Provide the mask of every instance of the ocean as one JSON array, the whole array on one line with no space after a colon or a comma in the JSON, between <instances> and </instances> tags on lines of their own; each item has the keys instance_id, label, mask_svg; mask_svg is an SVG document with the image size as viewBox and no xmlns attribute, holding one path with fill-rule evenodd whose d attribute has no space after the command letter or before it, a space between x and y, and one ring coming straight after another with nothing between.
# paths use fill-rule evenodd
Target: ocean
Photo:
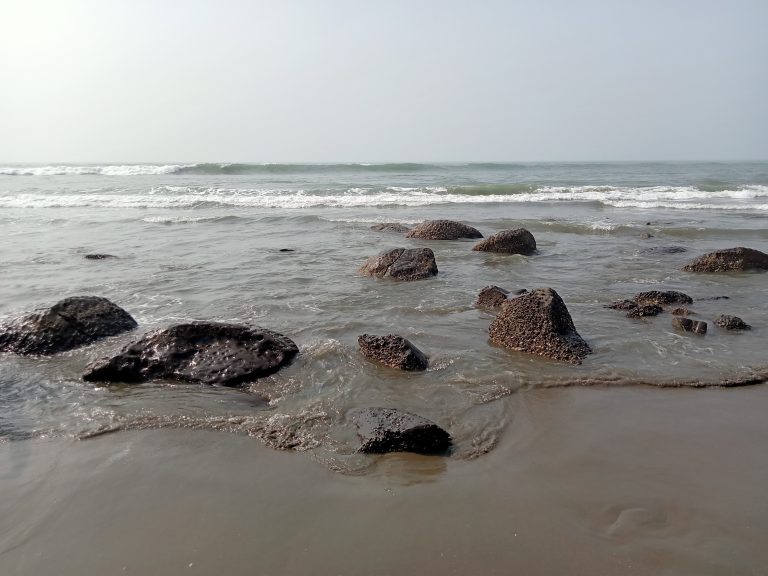
<instances>
[{"instance_id":1,"label":"ocean","mask_svg":"<svg viewBox=\"0 0 768 576\"><path fill-rule=\"evenodd\" d=\"M106 296L137 318L138 330L50 358L0 357L0 574L210 573L287 574L505 574L510 573L758 574L767 563L768 505L760 490L768 479L767 387L723 388L718 385L766 374L767 285L765 273L692 274L679 269L708 250L744 246L768 252L768 162L633 163L305 164L186 164L0 165L0 260L3 272L0 323L70 295ZM301 351L293 365L242 390L162 383L98 386L80 379L86 363L115 351L144 332L193 319L237 322L276 330L295 340ZM578 331L595 352L578 367L506 350L487 341L493 313L473 306L478 292L489 284L512 290L552 287L563 297ZM360 406L386 406L416 412L451 432L456 446L449 457L359 455L347 413ZM370 229L379 222L415 223L442 218L463 221L487 235L520 226L533 232L539 249L533 257L472 252L473 240L425 241ZM605 305L652 289L682 291L694 298L692 318L710 323L706 336L679 333L668 314L633 320ZM430 247L440 271L433 279L401 283L358 276L357 269L370 255L394 247ZM402 373L371 364L357 351L358 334L402 334L427 354L431 366L425 373ZM712 325L717 314L737 315L753 326L751 331L729 332ZM117 258L87 261L89 253L107 253Z\"/></svg>"}]
</instances>

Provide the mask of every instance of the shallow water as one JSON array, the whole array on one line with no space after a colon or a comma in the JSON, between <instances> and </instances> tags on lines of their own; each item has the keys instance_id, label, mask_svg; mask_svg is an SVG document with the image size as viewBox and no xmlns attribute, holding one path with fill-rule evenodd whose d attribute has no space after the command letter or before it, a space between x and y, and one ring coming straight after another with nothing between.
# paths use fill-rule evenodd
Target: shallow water
<instances>
[{"instance_id":1,"label":"shallow water","mask_svg":"<svg viewBox=\"0 0 768 576\"><path fill-rule=\"evenodd\" d=\"M757 541L767 534L765 508L747 505L766 475L765 459L759 455L765 388L721 390L656 390L654 386L701 386L765 377L766 274L695 275L678 270L689 259L709 250L744 245L768 252L768 163L743 164L653 164L297 166L271 165L0 167L0 262L4 268L0 320L71 295L96 294L117 302L139 320L139 330L52 358L0 357L0 446L7 490L21 491L13 512L21 524L2 519L4 562L20 573L48 573L35 558L42 534L61 551L86 545L87 534L102 515L95 503L77 512L59 511L84 533L55 539L34 507L49 487L29 479L53 471L52 485L83 504L83 469L99 468L94 490L106 500L110 484L133 485L135 510L122 501L110 505L129 516L126 534L165 497L164 526L189 526L172 539L166 564L160 547L146 553L171 574L187 551L183 534L196 542L203 527L176 513L209 492L225 491L205 507L205 521L237 524L242 539L252 527L250 511L235 509L234 500L270 510L274 536L257 533L275 549L293 528L313 543L309 555L262 554L263 573L307 573L319 558L330 573L357 573L365 551L377 559L367 573L394 572L399 557L428 573L500 572L510 566L537 572L615 573L624 569L644 573L743 573L767 563ZM84 366L149 330L192 319L241 322L278 330L296 341L302 352L291 366L243 391L166 383L99 387L81 381ZM486 329L494 315L472 306L478 291L489 283L512 289L551 286L564 298L579 332L595 351L581 366L563 365L490 345ZM397 407L427 416L452 432L456 448L448 459L360 456L346 412L370 404ZM461 219L486 234L523 226L536 235L538 254L528 257L471 252L472 241L426 242L368 229L376 222L412 223L435 218ZM694 297L694 317L710 323L705 337L676 333L668 314L636 321L603 305L648 289L680 290ZM433 248L440 272L436 278L404 284L359 277L355 269L370 255L395 246ZM410 339L431 358L427 373L403 374L365 362L355 340L362 333L398 333ZM134 546L144 547L141 535L120 543L109 529L102 536L111 551L90 559L69 557L66 573L110 573ZM235 572L254 559L217 536L226 553L204 547L194 566L220 561ZM283 518L270 498L248 492L242 475L258 478L269 495L287 481L303 496L285 495ZM711 324L719 313L742 316L754 329L731 334ZM158 486L177 477L175 466L196 471L186 496ZM369 497L375 505L357 519L373 543L343 554L365 532L345 522ZM688 250L677 254L648 253L646 249L674 245ZM405 490L405 501L390 508L387 490ZM376 541L403 552L392 557L372 549ZM521 526L519 547L510 543L509 525ZM303 452L289 457L263 449L261 445ZM84 260L92 252L115 254L116 260ZM413 530L407 539L396 530L408 518ZM127 449L134 459L130 472L120 455ZM268 473L255 463L266 460L276 468ZM214 435L189 430L215 430L235 433Z\"/></svg>"}]
</instances>

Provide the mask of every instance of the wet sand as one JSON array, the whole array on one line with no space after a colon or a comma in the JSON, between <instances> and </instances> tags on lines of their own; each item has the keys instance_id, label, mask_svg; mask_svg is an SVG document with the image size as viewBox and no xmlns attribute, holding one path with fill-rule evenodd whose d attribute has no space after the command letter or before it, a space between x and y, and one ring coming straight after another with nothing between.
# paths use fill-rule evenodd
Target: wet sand
<instances>
[{"instance_id":1,"label":"wet sand","mask_svg":"<svg viewBox=\"0 0 768 576\"><path fill-rule=\"evenodd\" d=\"M577 388L523 391L501 399L512 418L494 451L473 460L396 454L370 457L371 468L359 475L335 473L306 453L273 451L254 438L221 432L178 430L153 430L118 432L80 441L60 438L5 442L0 445L0 575L208 574L357 575L540 574L621 574L676 575L768 574L768 502L763 493L768 481L767 386L733 389Z\"/></svg>"}]
</instances>

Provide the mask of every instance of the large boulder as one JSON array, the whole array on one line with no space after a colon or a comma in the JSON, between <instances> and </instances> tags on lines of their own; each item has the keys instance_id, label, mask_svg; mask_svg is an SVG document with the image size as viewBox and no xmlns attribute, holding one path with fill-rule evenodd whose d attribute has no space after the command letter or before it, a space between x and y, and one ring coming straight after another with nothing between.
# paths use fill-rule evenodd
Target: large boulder
<instances>
[{"instance_id":1,"label":"large boulder","mask_svg":"<svg viewBox=\"0 0 768 576\"><path fill-rule=\"evenodd\" d=\"M490 339L497 344L511 349L539 355L558 360L579 364L591 352L591 348L580 336L575 328L571 317L561 297L551 288L539 288L504 303L500 312L492 322L489 328Z\"/></svg>"},{"instance_id":2,"label":"large boulder","mask_svg":"<svg viewBox=\"0 0 768 576\"><path fill-rule=\"evenodd\" d=\"M399 223L380 223L370 227L371 230L378 231L389 232L402 233L409 232L410 228Z\"/></svg>"},{"instance_id":3,"label":"large boulder","mask_svg":"<svg viewBox=\"0 0 768 576\"><path fill-rule=\"evenodd\" d=\"M98 360L88 366L83 378L87 381L136 383L154 379L167 379L225 386L237 386L274 373L291 362L299 350L294 342L281 334L269 330L252 328L235 324L196 322L177 325L147 334L139 340L127 346L117 356Z\"/></svg>"},{"instance_id":4,"label":"large boulder","mask_svg":"<svg viewBox=\"0 0 768 576\"><path fill-rule=\"evenodd\" d=\"M0 351L11 352L24 355L50 355L66 351L89 344L103 338L116 335L136 328L137 323L126 311L105 298L92 296L79 296L63 299L47 309L18 318L0 329Z\"/></svg>"},{"instance_id":5,"label":"large boulder","mask_svg":"<svg viewBox=\"0 0 768 576\"><path fill-rule=\"evenodd\" d=\"M397 335L380 336L364 334L358 337L358 342L362 355L371 360L395 368L408 371L418 371L425 370L428 366L428 359L421 351L408 340Z\"/></svg>"},{"instance_id":6,"label":"large boulder","mask_svg":"<svg viewBox=\"0 0 768 576\"><path fill-rule=\"evenodd\" d=\"M358 270L359 274L381 278L388 277L398 280L407 281L422 279L437 275L438 271L434 255L431 249L427 248L414 249L396 248L381 253L368 259Z\"/></svg>"},{"instance_id":7,"label":"large boulder","mask_svg":"<svg viewBox=\"0 0 768 576\"><path fill-rule=\"evenodd\" d=\"M753 249L742 247L733 248L715 251L701 256L686 264L682 269L683 271L694 272L719 272L736 271L759 270L768 270L768 254Z\"/></svg>"},{"instance_id":8,"label":"large boulder","mask_svg":"<svg viewBox=\"0 0 768 576\"><path fill-rule=\"evenodd\" d=\"M504 230L481 241L472 248L475 251L492 252L499 253L529 255L533 254L536 250L536 242L534 236L527 230L523 228L509 230Z\"/></svg>"},{"instance_id":9,"label":"large boulder","mask_svg":"<svg viewBox=\"0 0 768 576\"><path fill-rule=\"evenodd\" d=\"M406 234L406 238L414 238L432 240L455 240L461 238L483 238L483 236L477 229L459 222L448 220L431 220L417 225Z\"/></svg>"},{"instance_id":10,"label":"large boulder","mask_svg":"<svg viewBox=\"0 0 768 576\"><path fill-rule=\"evenodd\" d=\"M357 409L351 412L351 418L357 428L357 434L361 441L360 452L367 453L412 452L423 454L439 454L447 452L452 443L450 435L435 423L420 416L404 411L378 407Z\"/></svg>"}]
</instances>

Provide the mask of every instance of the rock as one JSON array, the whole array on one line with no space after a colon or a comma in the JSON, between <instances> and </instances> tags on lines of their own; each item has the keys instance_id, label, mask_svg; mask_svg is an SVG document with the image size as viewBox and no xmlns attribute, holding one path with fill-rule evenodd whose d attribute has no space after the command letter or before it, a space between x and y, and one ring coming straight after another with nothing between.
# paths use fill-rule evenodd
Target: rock
<instances>
[{"instance_id":1,"label":"rock","mask_svg":"<svg viewBox=\"0 0 768 576\"><path fill-rule=\"evenodd\" d=\"M511 230L505 230L491 236L475 245L471 250L476 251L513 254L532 255L536 250L536 242L534 236L527 230L522 228Z\"/></svg>"},{"instance_id":2,"label":"rock","mask_svg":"<svg viewBox=\"0 0 768 576\"><path fill-rule=\"evenodd\" d=\"M293 252L296 250L292 249L283 248L279 249L279 252Z\"/></svg>"},{"instance_id":3,"label":"rock","mask_svg":"<svg viewBox=\"0 0 768 576\"><path fill-rule=\"evenodd\" d=\"M750 330L751 326L747 324L739 317L727 315L720 315L714 320L714 324L719 327L729 330Z\"/></svg>"},{"instance_id":4,"label":"rock","mask_svg":"<svg viewBox=\"0 0 768 576\"><path fill-rule=\"evenodd\" d=\"M671 311L671 314L677 316L687 316L694 313L691 310L685 307L679 307Z\"/></svg>"},{"instance_id":5,"label":"rock","mask_svg":"<svg viewBox=\"0 0 768 576\"><path fill-rule=\"evenodd\" d=\"M651 291L643 292L636 294L632 299L639 304L654 304L664 306L662 305L677 304L691 304L693 301L691 297L681 292L675 291L661 291L653 290Z\"/></svg>"},{"instance_id":6,"label":"rock","mask_svg":"<svg viewBox=\"0 0 768 576\"><path fill-rule=\"evenodd\" d=\"M625 299L626 300L616 301L611 304L603 306L606 308L621 310L632 310L638 307L638 303L633 300Z\"/></svg>"},{"instance_id":7,"label":"rock","mask_svg":"<svg viewBox=\"0 0 768 576\"><path fill-rule=\"evenodd\" d=\"M382 252L376 256L370 258L357 270L361 274L380 278L389 277L398 280L408 281L422 279L437 275L438 270L432 250L428 248L414 249L397 248Z\"/></svg>"},{"instance_id":8,"label":"rock","mask_svg":"<svg viewBox=\"0 0 768 576\"><path fill-rule=\"evenodd\" d=\"M707 323L703 321L697 321L682 317L676 317L672 319L673 327L686 332L691 332L703 335L707 333Z\"/></svg>"},{"instance_id":9,"label":"rock","mask_svg":"<svg viewBox=\"0 0 768 576\"><path fill-rule=\"evenodd\" d=\"M0 351L11 352L24 355L50 355L66 351L86 345L107 337L116 335L135 328L138 324L126 311L105 298L90 296L69 297L56 303L50 308L18 318L0 329Z\"/></svg>"},{"instance_id":10,"label":"rock","mask_svg":"<svg viewBox=\"0 0 768 576\"><path fill-rule=\"evenodd\" d=\"M648 233L644 233L640 235L640 238L646 240L654 237L654 236Z\"/></svg>"},{"instance_id":11,"label":"rock","mask_svg":"<svg viewBox=\"0 0 768 576\"><path fill-rule=\"evenodd\" d=\"M682 253L687 252L688 248L681 246L657 246L655 247L647 248L639 251L639 254L646 255L666 255Z\"/></svg>"},{"instance_id":12,"label":"rock","mask_svg":"<svg viewBox=\"0 0 768 576\"><path fill-rule=\"evenodd\" d=\"M730 297L728 296L712 296L714 297L710 297L698 298L699 301L714 301L724 299L730 299Z\"/></svg>"},{"instance_id":13,"label":"rock","mask_svg":"<svg viewBox=\"0 0 768 576\"><path fill-rule=\"evenodd\" d=\"M508 299L509 291L494 285L484 287L480 292L474 306L486 308L495 308L500 306Z\"/></svg>"},{"instance_id":14,"label":"rock","mask_svg":"<svg viewBox=\"0 0 768 576\"><path fill-rule=\"evenodd\" d=\"M694 272L719 272L736 271L759 270L768 270L768 254L753 249L741 247L715 251L701 256L690 262L682 268L683 271Z\"/></svg>"},{"instance_id":15,"label":"rock","mask_svg":"<svg viewBox=\"0 0 768 576\"><path fill-rule=\"evenodd\" d=\"M109 254L105 254L96 253L92 254L85 254L84 259L92 260L96 260L113 259L117 258L116 256Z\"/></svg>"},{"instance_id":16,"label":"rock","mask_svg":"<svg viewBox=\"0 0 768 576\"><path fill-rule=\"evenodd\" d=\"M556 291L550 288L539 288L504 303L500 312L489 327L490 338L495 343L508 348L573 363L580 364L585 356L591 353L589 345L580 337L575 328L571 317L564 303Z\"/></svg>"},{"instance_id":17,"label":"rock","mask_svg":"<svg viewBox=\"0 0 768 576\"><path fill-rule=\"evenodd\" d=\"M661 306L654 304L649 304L647 305L638 305L629 311L626 315L629 318L636 318L649 317L656 316L662 312L663 312L663 308Z\"/></svg>"},{"instance_id":18,"label":"rock","mask_svg":"<svg viewBox=\"0 0 768 576\"><path fill-rule=\"evenodd\" d=\"M378 231L391 232L398 233L402 233L409 232L410 228L399 223L380 223L382 224L377 224L370 227L371 230Z\"/></svg>"},{"instance_id":19,"label":"rock","mask_svg":"<svg viewBox=\"0 0 768 576\"><path fill-rule=\"evenodd\" d=\"M426 370L428 363L427 357L409 341L397 335L379 336L364 334L358 337L358 342L362 354L367 358L393 368L409 371L415 371Z\"/></svg>"},{"instance_id":20,"label":"rock","mask_svg":"<svg viewBox=\"0 0 768 576\"><path fill-rule=\"evenodd\" d=\"M357 428L357 434L361 441L360 452L367 453L410 452L424 454L439 454L447 452L452 443L450 435L435 423L420 416L404 411L393 409L376 407L353 410L351 417Z\"/></svg>"},{"instance_id":21,"label":"rock","mask_svg":"<svg viewBox=\"0 0 768 576\"><path fill-rule=\"evenodd\" d=\"M114 357L97 360L89 366L83 378L87 381L116 382L139 382L155 379L167 379L225 386L237 386L274 373L291 362L298 352L298 348L292 340L276 332L233 324L196 322L177 325L147 334L139 340L127 346Z\"/></svg>"},{"instance_id":22,"label":"rock","mask_svg":"<svg viewBox=\"0 0 768 576\"><path fill-rule=\"evenodd\" d=\"M412 228L406 235L407 238L415 238L431 240L455 240L461 238L483 238L483 236L478 230L474 228L456 221L446 220L433 220L431 221L426 221Z\"/></svg>"}]
</instances>

